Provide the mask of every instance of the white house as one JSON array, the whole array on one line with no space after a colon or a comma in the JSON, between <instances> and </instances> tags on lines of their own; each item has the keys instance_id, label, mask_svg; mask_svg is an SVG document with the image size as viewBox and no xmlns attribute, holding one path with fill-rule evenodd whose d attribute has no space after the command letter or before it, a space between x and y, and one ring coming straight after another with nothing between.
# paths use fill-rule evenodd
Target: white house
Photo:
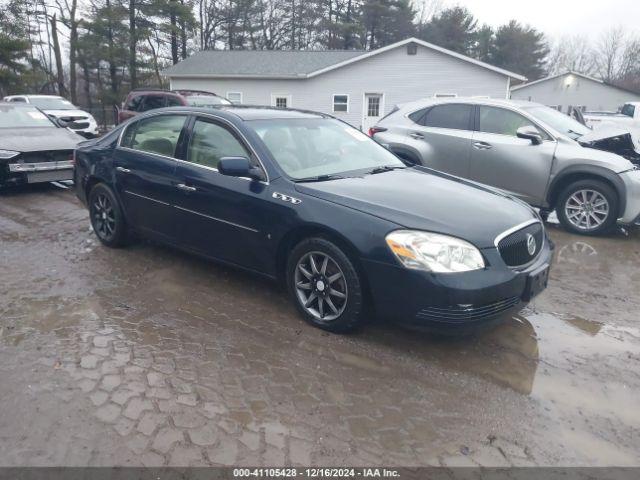
<instances>
[{"instance_id":1,"label":"white house","mask_svg":"<svg viewBox=\"0 0 640 480\"><path fill-rule=\"evenodd\" d=\"M434 96L485 96L499 98L508 98L511 80L526 81L522 76L414 38L410 38L373 51L273 51L265 50L201 51L162 72L169 78L172 89L194 89L210 91L226 97L235 103L267 105L314 110L334 115L365 131L387 113L397 104Z\"/></svg>"},{"instance_id":2,"label":"white house","mask_svg":"<svg viewBox=\"0 0 640 480\"><path fill-rule=\"evenodd\" d=\"M511 87L511 98L515 99L532 101L540 103L556 108L567 113L572 106L587 111L617 111L620 106L629 101L640 101L640 94L609 84L601 80L576 72L568 71L563 73L551 76L528 83Z\"/></svg>"}]
</instances>

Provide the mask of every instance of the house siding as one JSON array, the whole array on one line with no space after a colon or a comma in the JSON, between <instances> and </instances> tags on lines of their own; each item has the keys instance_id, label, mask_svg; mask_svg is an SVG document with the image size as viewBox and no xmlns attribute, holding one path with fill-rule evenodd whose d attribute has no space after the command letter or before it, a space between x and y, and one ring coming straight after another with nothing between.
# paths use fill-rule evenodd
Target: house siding
<instances>
[{"instance_id":1,"label":"house siding","mask_svg":"<svg viewBox=\"0 0 640 480\"><path fill-rule=\"evenodd\" d=\"M432 96L437 93L454 93L460 96L488 96L496 98L506 98L508 94L508 77L504 75L419 45L417 55L408 55L404 45L337 69L307 79L264 79L181 77L170 78L172 89L188 88L212 91L225 97L228 92L242 92L244 104L258 104L269 105L273 94L290 95L292 108L307 109L331 114L357 127L361 127L365 93L384 93L382 114L387 114L394 105ZM349 94L349 112L332 112L333 94Z\"/></svg>"},{"instance_id":2,"label":"house siding","mask_svg":"<svg viewBox=\"0 0 640 480\"><path fill-rule=\"evenodd\" d=\"M565 113L569 106L585 106L588 111L615 111L623 104L630 101L640 101L640 96L629 92L582 77L570 74L565 75L512 91L511 99L527 100L551 106L560 105Z\"/></svg>"}]
</instances>

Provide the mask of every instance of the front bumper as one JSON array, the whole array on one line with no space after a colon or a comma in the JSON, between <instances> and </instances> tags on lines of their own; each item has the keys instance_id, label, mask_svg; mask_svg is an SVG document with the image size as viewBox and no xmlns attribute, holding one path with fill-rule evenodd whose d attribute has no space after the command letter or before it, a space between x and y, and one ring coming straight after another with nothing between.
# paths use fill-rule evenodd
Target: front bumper
<instances>
[{"instance_id":1,"label":"front bumper","mask_svg":"<svg viewBox=\"0 0 640 480\"><path fill-rule=\"evenodd\" d=\"M636 224L640 223L640 169L635 169L619 174L619 175L625 185L626 193L626 204L625 209L618 221L619 223L626 224Z\"/></svg>"},{"instance_id":2,"label":"front bumper","mask_svg":"<svg viewBox=\"0 0 640 480\"><path fill-rule=\"evenodd\" d=\"M506 267L496 248L489 248L482 251L489 265L484 269L465 273L443 274L413 270L389 264L363 260L376 312L379 316L424 329L448 333L465 333L487 325L496 323L520 310L528 303L527 288L530 275L550 266L553 252L553 245L547 237L543 248L533 263L521 269Z\"/></svg>"},{"instance_id":3,"label":"front bumper","mask_svg":"<svg viewBox=\"0 0 640 480\"><path fill-rule=\"evenodd\" d=\"M7 185L17 185L29 183L36 183L56 181L73 180L73 171L74 165L72 160L66 160L64 161L34 162L10 163L6 165L7 169L6 173L1 180L0 184Z\"/></svg>"}]
</instances>

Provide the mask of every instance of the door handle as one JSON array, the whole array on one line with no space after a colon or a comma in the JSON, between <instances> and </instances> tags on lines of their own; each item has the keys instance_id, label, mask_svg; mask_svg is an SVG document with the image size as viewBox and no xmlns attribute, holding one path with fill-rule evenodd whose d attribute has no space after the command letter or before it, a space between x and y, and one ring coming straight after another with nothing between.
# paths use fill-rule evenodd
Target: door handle
<instances>
[{"instance_id":1,"label":"door handle","mask_svg":"<svg viewBox=\"0 0 640 480\"><path fill-rule=\"evenodd\" d=\"M421 134L416 132L413 132L409 133L409 136L415 139L424 139L424 135Z\"/></svg>"},{"instance_id":2,"label":"door handle","mask_svg":"<svg viewBox=\"0 0 640 480\"><path fill-rule=\"evenodd\" d=\"M473 147L479 150L487 150L492 148L492 145L488 143L484 142L474 142L473 145Z\"/></svg>"},{"instance_id":3,"label":"door handle","mask_svg":"<svg viewBox=\"0 0 640 480\"><path fill-rule=\"evenodd\" d=\"M196 187L189 186L181 183L176 185L177 188L182 190L185 191L193 192L197 190Z\"/></svg>"},{"instance_id":4,"label":"door handle","mask_svg":"<svg viewBox=\"0 0 640 480\"><path fill-rule=\"evenodd\" d=\"M117 168L116 166L116 170L123 173L130 173L131 171L132 170L122 167L118 166Z\"/></svg>"}]
</instances>

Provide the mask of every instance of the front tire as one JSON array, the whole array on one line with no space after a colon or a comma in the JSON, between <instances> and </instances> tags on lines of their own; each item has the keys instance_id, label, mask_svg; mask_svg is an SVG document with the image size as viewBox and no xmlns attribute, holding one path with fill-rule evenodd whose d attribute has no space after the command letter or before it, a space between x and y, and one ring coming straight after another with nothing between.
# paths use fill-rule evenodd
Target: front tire
<instances>
[{"instance_id":1,"label":"front tire","mask_svg":"<svg viewBox=\"0 0 640 480\"><path fill-rule=\"evenodd\" d=\"M618 197L614 189L606 183L599 180L588 180L575 181L569 185L560 193L556 207L558 219L565 229L573 233L584 235L599 235L611 230L616 223L619 205Z\"/></svg>"},{"instance_id":2,"label":"front tire","mask_svg":"<svg viewBox=\"0 0 640 480\"><path fill-rule=\"evenodd\" d=\"M92 188L89 194L88 202L89 208L91 225L100 242L109 247L116 248L126 245L128 237L128 231L122 210L118 201L111 189L104 184L100 183Z\"/></svg>"},{"instance_id":3,"label":"front tire","mask_svg":"<svg viewBox=\"0 0 640 480\"><path fill-rule=\"evenodd\" d=\"M364 323L362 283L355 266L346 254L334 243L323 238L314 237L304 240L295 247L288 258L287 267L287 284L297 308L306 321L319 328L336 333L343 333L356 329Z\"/></svg>"}]
</instances>

